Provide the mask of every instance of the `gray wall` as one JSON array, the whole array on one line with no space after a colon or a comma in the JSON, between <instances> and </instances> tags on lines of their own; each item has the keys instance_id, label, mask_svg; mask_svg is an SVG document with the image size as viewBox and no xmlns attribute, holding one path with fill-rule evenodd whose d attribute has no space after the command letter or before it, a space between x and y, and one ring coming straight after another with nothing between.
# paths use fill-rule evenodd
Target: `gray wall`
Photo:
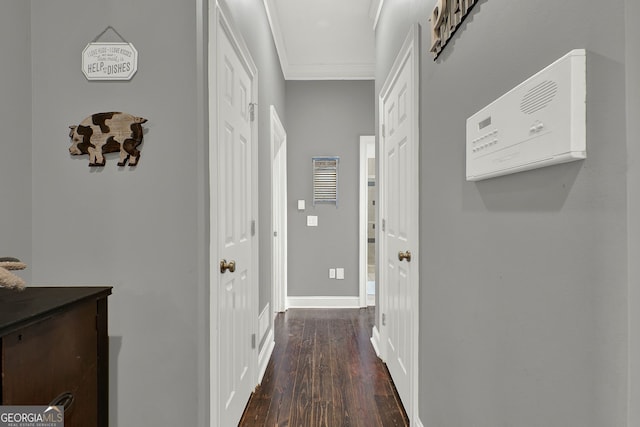
<instances>
[{"instance_id":1,"label":"gray wall","mask_svg":"<svg viewBox=\"0 0 640 427\"><path fill-rule=\"evenodd\" d=\"M640 20L640 3L636 0L626 0L625 16L626 20L626 84L627 118L628 181L627 186L628 194L629 284L629 362L630 367L629 378L629 426L635 426L640 425L640 338L639 332L640 324L640 265L637 261L640 257L640 205L640 144L638 144L640 132L640 82L640 29L637 24Z\"/></svg>"},{"instance_id":2,"label":"gray wall","mask_svg":"<svg viewBox=\"0 0 640 427\"><path fill-rule=\"evenodd\" d=\"M613 1L604 15L598 5L573 0L560 4L547 0L540 2L481 1L437 64L425 51L429 41L426 18L434 2L415 0L409 3L386 2L378 30L377 92L411 23L418 17L423 26L422 95L421 261L420 412L424 425L622 426L626 407L626 283L638 283L637 257L640 238L633 219L640 210L636 161L639 107L638 102L639 34L628 24L625 38L622 0ZM3 131L0 193L5 201L0 227L1 249L31 264L23 276L38 284L110 284L116 286L110 302L112 425L201 425L208 398L201 391L204 336L202 290L207 284L202 278L204 182L201 114L196 4L177 4L164 0L90 2L61 0L53 4L38 2L31 12L29 2L4 2L0 7L0 52L7 60L0 79L0 126ZM472 184L464 181L464 119L573 47L589 48L589 158L584 161ZM90 171L86 159L68 156L67 127L93 112L120 109L149 117L141 162L135 171L118 169L112 156L102 171ZM139 74L129 83L87 83L80 71L80 52L106 25L112 25L141 51ZM317 133L301 130L295 139L291 88L285 115L281 81L273 77L272 96L288 128L290 151ZM357 135L374 132L372 123L354 132L352 146L354 189L357 181ZM637 373L632 375L631 426L638 422ZM638 320L638 291L631 286L631 322ZM310 199L310 188L289 193L291 209L298 198ZM232 8L237 21L253 14L239 5ZM637 360L639 344L631 339L631 360ZM627 12L639 16L635 2L626 0ZM268 222L261 216L261 250ZM261 308L271 292L261 285ZM261 258L262 282L269 280L264 265L270 263ZM357 242L357 213L354 209L352 231ZM268 117L265 103L260 101L260 117ZM313 277L325 278L327 266L323 266ZM356 249L349 251L356 276ZM321 225L329 210L317 210ZM303 224L296 210L289 218ZM625 105L625 60L628 86ZM261 192L265 182L261 159ZM531 22L545 22L544 31ZM302 232L301 242L312 245ZM288 82L288 88L304 83Z\"/></svg>"},{"instance_id":3,"label":"gray wall","mask_svg":"<svg viewBox=\"0 0 640 427\"><path fill-rule=\"evenodd\" d=\"M38 2L31 14L31 42L33 71L33 181L33 275L35 284L90 285L114 285L114 292L110 300L111 369L110 408L112 426L135 426L204 425L208 415L208 274L208 189L206 133L206 46L202 37L206 30L206 1L174 2L162 0L88 2L77 0L65 0L52 4ZM261 242L260 311L271 299L269 227L270 219L269 104L284 111L284 82L262 2L231 2L231 11L259 69L260 217L258 221ZM68 125L75 124L91 113L112 110L128 112L148 118L140 165L134 169L117 167L115 155L108 156L105 168L90 170L86 156L76 158L68 155ZM81 49L110 24L139 50L139 70L130 82L87 82L80 70Z\"/></svg>"},{"instance_id":4,"label":"gray wall","mask_svg":"<svg viewBox=\"0 0 640 427\"><path fill-rule=\"evenodd\" d=\"M598 3L573 0L558 3L550 0L535 1L481 0L436 63L428 52L430 37L426 19L435 1L415 0L411 2L385 2L377 34L377 92L382 85L405 35L416 18L422 26L421 96L420 299L420 417L423 425L488 427L500 425L535 426L623 426L626 419L627 311L627 212L624 0L608 2L606 15ZM588 48L588 160L473 183L465 181L465 121L467 117L573 48Z\"/></svg>"},{"instance_id":5,"label":"gray wall","mask_svg":"<svg viewBox=\"0 0 640 427\"><path fill-rule=\"evenodd\" d=\"M272 285L271 204L270 113L270 105L274 105L286 130L287 122L285 115L285 83L262 0L253 0L243 2L230 1L229 6L235 23L242 34L259 71L258 76L259 81L258 110L258 117L259 185L259 203L260 217L258 223L260 258L259 270L260 284L259 313L271 300ZM272 316L268 317L272 323Z\"/></svg>"},{"instance_id":6,"label":"gray wall","mask_svg":"<svg viewBox=\"0 0 640 427\"><path fill-rule=\"evenodd\" d=\"M110 1L61 0L54 2L34 2L31 17L33 104L33 283L40 285L114 285L109 316L111 341L110 426L151 426L198 425L208 404L200 378L208 374L199 370L208 363L200 341L207 341L202 312L209 304L199 296L206 285L200 272L202 221L199 210L204 189L203 156L204 144L198 124L197 15L196 2L174 2L166 0ZM68 128L93 112L124 111L148 118L140 163L135 169L118 168L115 156L108 156L105 168L89 169L87 156L71 157L68 152ZM139 50L139 70L131 82L88 82L80 71L82 49L110 24Z\"/></svg>"},{"instance_id":7,"label":"gray wall","mask_svg":"<svg viewBox=\"0 0 640 427\"><path fill-rule=\"evenodd\" d=\"M31 279L31 161L31 126L30 3L15 0L0 2L0 58L2 58L2 67L0 71L0 248L0 257L7 256L17 257L28 264L28 269L16 273L29 283Z\"/></svg>"},{"instance_id":8,"label":"gray wall","mask_svg":"<svg viewBox=\"0 0 640 427\"><path fill-rule=\"evenodd\" d=\"M374 83L370 81L287 81L286 86L286 101L288 166L288 296L358 296L358 227L359 191L358 187L359 167L359 135L374 135ZM339 156L339 205L312 204L312 183L311 158L318 155ZM334 267L345 267L345 280L328 279L328 269ZM306 227L306 215L318 215L319 227ZM306 200L306 209L303 213L297 210L297 199Z\"/></svg>"}]
</instances>

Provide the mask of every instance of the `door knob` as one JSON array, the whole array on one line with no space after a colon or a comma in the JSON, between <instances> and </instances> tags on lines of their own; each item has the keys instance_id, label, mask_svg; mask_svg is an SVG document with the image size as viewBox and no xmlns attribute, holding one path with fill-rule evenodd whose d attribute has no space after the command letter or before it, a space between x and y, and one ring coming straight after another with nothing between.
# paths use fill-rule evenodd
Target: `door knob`
<instances>
[{"instance_id":1,"label":"door knob","mask_svg":"<svg viewBox=\"0 0 640 427\"><path fill-rule=\"evenodd\" d=\"M224 274L227 270L233 273L235 270L236 265L235 261L231 261L227 263L226 259L224 259L220 261L220 272Z\"/></svg>"},{"instance_id":2,"label":"door knob","mask_svg":"<svg viewBox=\"0 0 640 427\"><path fill-rule=\"evenodd\" d=\"M407 262L410 262L411 260L411 252L407 250L406 252L398 252L398 257L399 261L407 260Z\"/></svg>"}]
</instances>

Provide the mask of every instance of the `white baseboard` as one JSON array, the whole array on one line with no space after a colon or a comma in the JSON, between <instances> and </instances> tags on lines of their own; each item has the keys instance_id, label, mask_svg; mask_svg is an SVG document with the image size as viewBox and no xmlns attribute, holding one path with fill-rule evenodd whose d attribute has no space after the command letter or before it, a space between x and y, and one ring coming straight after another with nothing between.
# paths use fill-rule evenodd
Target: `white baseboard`
<instances>
[{"instance_id":1,"label":"white baseboard","mask_svg":"<svg viewBox=\"0 0 640 427\"><path fill-rule=\"evenodd\" d=\"M258 343L262 342L263 339L269 328L270 321L269 317L270 309L270 305L268 302L265 307L259 316L259 326Z\"/></svg>"},{"instance_id":2,"label":"white baseboard","mask_svg":"<svg viewBox=\"0 0 640 427\"><path fill-rule=\"evenodd\" d=\"M260 384L262 380L265 373L275 345L273 328L270 328L266 339L262 348L259 353L258 360L258 366L259 370L258 375L258 384Z\"/></svg>"},{"instance_id":3,"label":"white baseboard","mask_svg":"<svg viewBox=\"0 0 640 427\"><path fill-rule=\"evenodd\" d=\"M369 306L375 306L375 295L367 294L366 297L366 305Z\"/></svg>"},{"instance_id":4,"label":"white baseboard","mask_svg":"<svg viewBox=\"0 0 640 427\"><path fill-rule=\"evenodd\" d=\"M270 305L268 302L259 316L259 335L258 343L261 343L266 335L266 337L258 356L258 384L261 383L263 377L275 345L274 336L274 331L273 327L270 327Z\"/></svg>"},{"instance_id":5,"label":"white baseboard","mask_svg":"<svg viewBox=\"0 0 640 427\"><path fill-rule=\"evenodd\" d=\"M370 340L375 351L377 356L380 357L380 346L379 348L380 342L380 335L378 330L376 326L374 325L372 329L372 336Z\"/></svg>"},{"instance_id":6,"label":"white baseboard","mask_svg":"<svg viewBox=\"0 0 640 427\"><path fill-rule=\"evenodd\" d=\"M287 308L360 308L360 301L358 296L350 297L323 296L301 297L295 296L293 297L289 296L287 299Z\"/></svg>"}]
</instances>

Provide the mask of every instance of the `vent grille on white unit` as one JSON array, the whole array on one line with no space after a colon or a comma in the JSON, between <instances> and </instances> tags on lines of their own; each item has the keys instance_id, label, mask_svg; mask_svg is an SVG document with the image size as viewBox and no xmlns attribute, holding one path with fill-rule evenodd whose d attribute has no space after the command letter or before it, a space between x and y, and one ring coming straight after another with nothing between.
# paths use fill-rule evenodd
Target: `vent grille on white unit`
<instances>
[{"instance_id":1,"label":"vent grille on white unit","mask_svg":"<svg viewBox=\"0 0 640 427\"><path fill-rule=\"evenodd\" d=\"M556 82L547 80L537 85L528 91L523 98L520 105L521 111L527 114L531 114L544 108L551 103L558 91L558 86Z\"/></svg>"}]
</instances>

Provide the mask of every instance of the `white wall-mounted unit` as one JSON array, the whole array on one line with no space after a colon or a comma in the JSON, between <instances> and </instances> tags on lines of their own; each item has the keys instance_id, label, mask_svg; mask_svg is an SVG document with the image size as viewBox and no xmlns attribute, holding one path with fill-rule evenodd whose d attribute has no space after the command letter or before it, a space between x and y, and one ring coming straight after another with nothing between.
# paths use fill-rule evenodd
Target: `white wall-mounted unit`
<instances>
[{"instance_id":1,"label":"white wall-mounted unit","mask_svg":"<svg viewBox=\"0 0 640 427\"><path fill-rule=\"evenodd\" d=\"M466 179L471 182L498 176L586 158L586 50L578 49L570 52L467 119L466 128Z\"/></svg>"}]
</instances>

